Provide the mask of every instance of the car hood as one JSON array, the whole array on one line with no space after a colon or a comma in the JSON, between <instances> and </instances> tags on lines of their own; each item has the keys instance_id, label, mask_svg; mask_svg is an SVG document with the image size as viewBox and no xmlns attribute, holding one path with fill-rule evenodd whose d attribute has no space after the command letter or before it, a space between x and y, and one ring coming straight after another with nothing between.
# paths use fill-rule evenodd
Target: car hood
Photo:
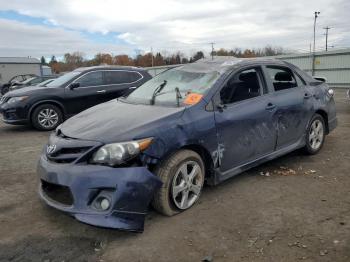
<instances>
[{"instance_id":1,"label":"car hood","mask_svg":"<svg viewBox=\"0 0 350 262\"><path fill-rule=\"evenodd\" d=\"M166 124L177 120L182 114L185 108L181 107L177 108L135 104L131 104L115 100L98 105L82 112L64 122L60 128L63 135L72 138L97 141L105 143L120 142L143 138L150 136L155 136L161 129Z\"/></svg>"},{"instance_id":2,"label":"car hood","mask_svg":"<svg viewBox=\"0 0 350 262\"><path fill-rule=\"evenodd\" d=\"M45 92L45 91L50 88L45 87L35 86L17 86L13 89L9 89L11 90L7 93L7 96L23 96L28 95L35 94L38 92Z\"/></svg>"}]
</instances>

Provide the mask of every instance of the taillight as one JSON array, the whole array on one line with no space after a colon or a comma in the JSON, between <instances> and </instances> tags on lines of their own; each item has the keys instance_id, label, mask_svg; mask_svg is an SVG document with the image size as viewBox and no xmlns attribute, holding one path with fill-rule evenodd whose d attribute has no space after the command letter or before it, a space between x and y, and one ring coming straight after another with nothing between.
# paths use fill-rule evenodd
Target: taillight
<instances>
[{"instance_id":1,"label":"taillight","mask_svg":"<svg viewBox=\"0 0 350 262\"><path fill-rule=\"evenodd\" d=\"M330 90L329 88L327 92L330 97L333 97L334 95L334 90L330 88Z\"/></svg>"}]
</instances>

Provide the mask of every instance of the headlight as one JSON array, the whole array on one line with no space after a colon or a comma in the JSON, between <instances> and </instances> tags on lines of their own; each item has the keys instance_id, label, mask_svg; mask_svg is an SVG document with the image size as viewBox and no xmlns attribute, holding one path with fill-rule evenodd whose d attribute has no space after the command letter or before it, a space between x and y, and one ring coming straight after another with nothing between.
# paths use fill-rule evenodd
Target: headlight
<instances>
[{"instance_id":1,"label":"headlight","mask_svg":"<svg viewBox=\"0 0 350 262\"><path fill-rule=\"evenodd\" d=\"M9 103L14 103L25 100L29 97L27 96L22 96L18 97L11 97L7 102L7 103L11 104Z\"/></svg>"},{"instance_id":2,"label":"headlight","mask_svg":"<svg viewBox=\"0 0 350 262\"><path fill-rule=\"evenodd\" d=\"M93 154L91 161L92 163L101 164L106 164L112 166L119 165L137 156L141 152L147 149L151 145L153 138L141 139L143 140L134 141L119 143L108 144L103 146L97 151Z\"/></svg>"}]
</instances>

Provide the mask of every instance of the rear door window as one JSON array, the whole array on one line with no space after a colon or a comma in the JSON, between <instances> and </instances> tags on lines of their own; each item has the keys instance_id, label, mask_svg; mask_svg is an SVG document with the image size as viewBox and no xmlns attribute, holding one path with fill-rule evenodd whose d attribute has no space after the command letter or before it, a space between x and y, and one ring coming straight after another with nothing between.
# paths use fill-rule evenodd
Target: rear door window
<instances>
[{"instance_id":1,"label":"rear door window","mask_svg":"<svg viewBox=\"0 0 350 262\"><path fill-rule=\"evenodd\" d=\"M105 76L106 84L112 85L115 84L127 84L135 82L141 79L142 77L139 73L130 71L105 71Z\"/></svg>"},{"instance_id":2,"label":"rear door window","mask_svg":"<svg viewBox=\"0 0 350 262\"><path fill-rule=\"evenodd\" d=\"M285 67L271 66L267 66L266 68L268 76L273 84L273 85L275 91L280 91L293 88L298 87L298 83L291 69Z\"/></svg>"}]
</instances>

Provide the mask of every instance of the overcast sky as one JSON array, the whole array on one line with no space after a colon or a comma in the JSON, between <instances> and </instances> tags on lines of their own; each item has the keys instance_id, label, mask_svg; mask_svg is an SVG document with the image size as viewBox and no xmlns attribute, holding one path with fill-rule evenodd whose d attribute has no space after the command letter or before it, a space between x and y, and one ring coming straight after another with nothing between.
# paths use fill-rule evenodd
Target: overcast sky
<instances>
[{"instance_id":1,"label":"overcast sky","mask_svg":"<svg viewBox=\"0 0 350 262\"><path fill-rule=\"evenodd\" d=\"M324 26L331 26L329 44L337 48L350 47L350 0L344 0L264 0L243 0L239 1L225 0L138 0L0 0L0 56L30 56L35 57L55 55L59 57L68 52L81 51L88 57L100 52L133 55L149 51L152 46L154 51L171 52L181 51L187 55L199 50L210 52L210 42L215 42L215 48L232 48L236 47L247 48L258 48L269 44L295 50L304 51L308 50L312 40L313 14L316 10L321 12L317 22L317 49L325 48Z\"/></svg>"}]
</instances>

